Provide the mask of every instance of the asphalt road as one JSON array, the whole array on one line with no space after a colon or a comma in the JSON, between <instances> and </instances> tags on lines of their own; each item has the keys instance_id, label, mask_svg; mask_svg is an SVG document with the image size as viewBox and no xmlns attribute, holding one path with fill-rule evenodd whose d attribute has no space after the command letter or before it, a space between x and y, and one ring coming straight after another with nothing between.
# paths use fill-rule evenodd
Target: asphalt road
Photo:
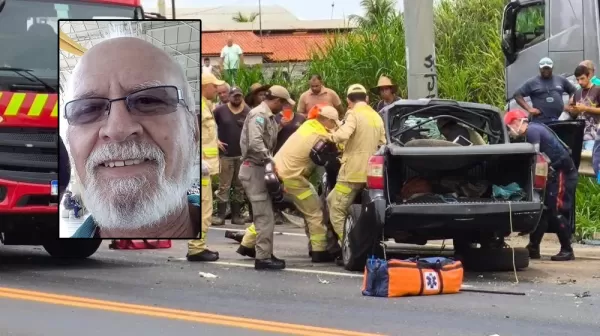
<instances>
[{"instance_id":1,"label":"asphalt road","mask_svg":"<svg viewBox=\"0 0 600 336\"><path fill-rule=\"evenodd\" d=\"M220 251L221 261L209 264L185 262L186 241L175 241L171 249L147 251L110 251L105 243L94 257L88 261L72 264L51 259L39 247L0 247L0 335L50 336L55 335L122 335L129 334L158 335L172 334L229 335L448 335L452 336L485 335L597 335L600 327L600 260L581 260L561 265L545 260L533 263L530 269L519 273L519 283L515 284L514 273L489 274L467 273L464 288L502 290L527 293L523 296L471 293L430 297L402 298L365 298L360 294L361 275L344 271L333 265L311 265L306 254L306 240L298 229L284 229L293 235L276 235L276 255L287 260L288 270L281 272L257 272L252 267L252 261L235 255L236 245L226 241L221 230L211 230L209 237L210 247ZM587 291L591 296L582 298L574 296Z\"/></svg>"}]
</instances>

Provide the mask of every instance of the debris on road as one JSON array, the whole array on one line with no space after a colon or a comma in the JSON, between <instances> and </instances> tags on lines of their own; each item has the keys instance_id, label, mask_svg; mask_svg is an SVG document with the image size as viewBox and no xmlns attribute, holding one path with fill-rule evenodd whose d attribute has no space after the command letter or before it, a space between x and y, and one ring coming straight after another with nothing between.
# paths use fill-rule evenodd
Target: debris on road
<instances>
[{"instance_id":1,"label":"debris on road","mask_svg":"<svg viewBox=\"0 0 600 336\"><path fill-rule=\"evenodd\" d=\"M580 298L591 297L591 295L589 291L584 291L586 292L578 293L574 293L574 295L576 298Z\"/></svg>"},{"instance_id":2,"label":"debris on road","mask_svg":"<svg viewBox=\"0 0 600 336\"><path fill-rule=\"evenodd\" d=\"M211 273L201 272L199 272L199 275L204 278L217 278L217 276Z\"/></svg>"},{"instance_id":3,"label":"debris on road","mask_svg":"<svg viewBox=\"0 0 600 336\"><path fill-rule=\"evenodd\" d=\"M499 291L492 290L474 289L469 289L461 288L460 292L471 292L475 293L494 294L513 295L520 296L524 296L527 294L523 292L519 292Z\"/></svg>"},{"instance_id":4,"label":"debris on road","mask_svg":"<svg viewBox=\"0 0 600 336\"><path fill-rule=\"evenodd\" d=\"M574 279L563 279L557 278L557 284L562 285L571 284L575 284L576 282L576 280Z\"/></svg>"},{"instance_id":5,"label":"debris on road","mask_svg":"<svg viewBox=\"0 0 600 336\"><path fill-rule=\"evenodd\" d=\"M329 284L330 282L328 280L322 279L318 276L317 277L318 279L321 284Z\"/></svg>"}]
</instances>

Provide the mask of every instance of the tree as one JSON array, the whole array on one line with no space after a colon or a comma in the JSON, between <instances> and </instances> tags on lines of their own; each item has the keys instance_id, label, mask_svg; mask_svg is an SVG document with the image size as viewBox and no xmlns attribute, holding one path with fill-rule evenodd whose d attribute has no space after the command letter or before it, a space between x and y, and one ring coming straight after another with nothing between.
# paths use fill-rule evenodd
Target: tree
<instances>
[{"instance_id":1,"label":"tree","mask_svg":"<svg viewBox=\"0 0 600 336\"><path fill-rule=\"evenodd\" d=\"M255 20L259 15L258 13L254 12L251 13L247 15L245 15L241 12L239 12L234 16L232 18L233 21L242 23L249 22L254 22Z\"/></svg>"},{"instance_id":2,"label":"tree","mask_svg":"<svg viewBox=\"0 0 600 336\"><path fill-rule=\"evenodd\" d=\"M357 24L362 27L367 27L389 22L393 21L393 19L399 15L396 9L397 0L361 0L360 5L365 11L365 16L353 15L349 15L349 21Z\"/></svg>"}]
</instances>

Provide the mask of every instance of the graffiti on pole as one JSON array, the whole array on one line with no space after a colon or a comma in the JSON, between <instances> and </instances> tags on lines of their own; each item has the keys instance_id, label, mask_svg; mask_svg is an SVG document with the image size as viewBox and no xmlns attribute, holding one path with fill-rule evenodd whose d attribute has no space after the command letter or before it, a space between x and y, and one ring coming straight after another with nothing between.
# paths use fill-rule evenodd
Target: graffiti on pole
<instances>
[{"instance_id":1,"label":"graffiti on pole","mask_svg":"<svg viewBox=\"0 0 600 336\"><path fill-rule=\"evenodd\" d=\"M427 80L427 88L428 94L426 98L436 98L437 79L436 66L434 57L430 54L424 58L423 66L431 72L423 75Z\"/></svg>"}]
</instances>

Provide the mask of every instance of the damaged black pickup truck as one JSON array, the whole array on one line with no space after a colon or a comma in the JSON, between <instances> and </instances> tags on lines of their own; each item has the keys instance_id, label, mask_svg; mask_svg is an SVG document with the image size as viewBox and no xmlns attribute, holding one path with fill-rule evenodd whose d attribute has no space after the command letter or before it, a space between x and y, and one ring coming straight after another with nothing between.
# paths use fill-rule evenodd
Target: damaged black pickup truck
<instances>
[{"instance_id":1,"label":"damaged black pickup truck","mask_svg":"<svg viewBox=\"0 0 600 336\"><path fill-rule=\"evenodd\" d=\"M488 105L442 100L402 100L386 108L383 114L388 144L382 147L369 160L366 187L351 206L344 227L342 242L342 257L346 270L363 270L368 255L381 253L380 242L392 239L398 243L425 245L430 240L453 240L455 252L468 268L493 271L513 270L513 250L507 247L504 240L511 232L527 234L536 229L543 212L543 199L548 170L548 157L539 153L537 147L528 143L511 143L499 109ZM515 248L514 263L518 270L529 266L529 257L526 248ZM551 126L556 132L575 134L577 125L558 123ZM562 139L569 142L568 136Z\"/></svg>"}]
</instances>

